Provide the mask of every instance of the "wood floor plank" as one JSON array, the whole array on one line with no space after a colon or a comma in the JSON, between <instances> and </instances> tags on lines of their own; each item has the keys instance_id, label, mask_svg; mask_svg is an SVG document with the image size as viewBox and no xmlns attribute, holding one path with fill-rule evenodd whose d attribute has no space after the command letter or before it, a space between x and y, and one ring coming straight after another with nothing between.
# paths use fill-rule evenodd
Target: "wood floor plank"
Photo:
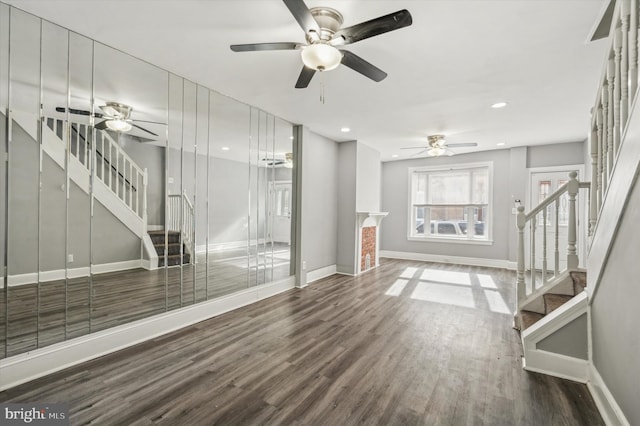
<instances>
[{"instance_id":1,"label":"wood floor plank","mask_svg":"<svg viewBox=\"0 0 640 426\"><path fill-rule=\"evenodd\" d=\"M352 424L409 425L537 425L541 424L592 425L603 424L585 385L524 371L521 367L522 350L517 332L511 328L512 315L503 309L514 305L514 272L503 270L384 259L380 267L358 277L334 276L318 281L303 290L296 289L126 349L0 393L1 402L42 401L69 403L72 424L192 424L348 425ZM182 289L182 303L193 303L193 289ZM46 311L56 318L60 315L55 301L46 305ZM173 306L180 306L180 287L172 294ZM97 288L106 299L111 289ZM405 286L398 292L398 281ZM109 322L107 311L102 321Z\"/></svg>"}]
</instances>

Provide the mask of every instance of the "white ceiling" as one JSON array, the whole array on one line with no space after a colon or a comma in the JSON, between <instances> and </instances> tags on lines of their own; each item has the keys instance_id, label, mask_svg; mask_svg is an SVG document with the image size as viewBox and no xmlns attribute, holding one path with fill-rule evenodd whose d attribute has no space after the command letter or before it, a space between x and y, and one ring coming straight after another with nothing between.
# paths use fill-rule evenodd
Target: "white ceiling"
<instances>
[{"instance_id":1,"label":"white ceiling","mask_svg":"<svg viewBox=\"0 0 640 426\"><path fill-rule=\"evenodd\" d=\"M605 2L598 0L305 0L308 7L327 6L340 10L348 26L405 8L414 16L412 26L352 44L347 48L390 74L378 84L345 67L316 76L306 90L293 88L302 66L298 51L232 53L229 44L281 41L304 42L304 34L281 0L121 0L3 0L13 5L174 72L213 89L339 141L358 140L381 151L383 161L398 153L402 159L414 153L400 147L425 145L428 134L444 133L450 142L478 142L478 148L458 148L456 152L497 149L500 142L507 147L579 141L586 139L590 108L595 99L597 81L602 71L607 41L584 43ZM505 109L491 109L490 105L498 101L509 102ZM320 103L321 82L324 86L325 104ZM339 132L344 125L353 129L349 134Z\"/></svg>"}]
</instances>

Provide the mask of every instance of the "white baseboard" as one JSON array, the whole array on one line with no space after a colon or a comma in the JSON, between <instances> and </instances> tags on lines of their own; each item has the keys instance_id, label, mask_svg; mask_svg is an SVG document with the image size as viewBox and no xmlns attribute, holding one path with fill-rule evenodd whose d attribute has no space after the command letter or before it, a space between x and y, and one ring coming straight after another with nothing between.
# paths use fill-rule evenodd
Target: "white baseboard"
<instances>
[{"instance_id":1,"label":"white baseboard","mask_svg":"<svg viewBox=\"0 0 640 426\"><path fill-rule=\"evenodd\" d=\"M526 354L526 359L523 357L523 367L525 370L544 374L574 381L581 383L587 383L589 378L589 361L541 350L529 350Z\"/></svg>"},{"instance_id":2,"label":"white baseboard","mask_svg":"<svg viewBox=\"0 0 640 426\"><path fill-rule=\"evenodd\" d=\"M223 297L101 331L8 358L0 360L1 391L75 365L157 337L255 302L294 288L294 277L290 277L285 280L248 289Z\"/></svg>"},{"instance_id":3,"label":"white baseboard","mask_svg":"<svg viewBox=\"0 0 640 426\"><path fill-rule=\"evenodd\" d=\"M590 379L587 385L599 411L604 420L607 425L615 425L630 426L629 422L626 418L623 412L600 375L595 365L590 364Z\"/></svg>"},{"instance_id":4,"label":"white baseboard","mask_svg":"<svg viewBox=\"0 0 640 426\"><path fill-rule=\"evenodd\" d=\"M381 250L379 254L380 258L386 258L423 261L441 263L490 267L506 269L515 269L515 263L507 260L464 257L457 256L439 255L421 253Z\"/></svg>"},{"instance_id":5,"label":"white baseboard","mask_svg":"<svg viewBox=\"0 0 640 426\"><path fill-rule=\"evenodd\" d=\"M91 267L70 268L66 270L62 269L56 270L14 275L7 276L8 287L13 287L30 284L34 284L39 281L42 283L60 280L76 278L88 276L92 273L97 274L121 271L144 267L144 262L150 262L144 260L137 259L133 260L94 265Z\"/></svg>"},{"instance_id":6,"label":"white baseboard","mask_svg":"<svg viewBox=\"0 0 640 426\"><path fill-rule=\"evenodd\" d=\"M307 284L335 274L337 273L337 266L334 264L322 268L316 269L312 271L307 272L307 276L306 281Z\"/></svg>"},{"instance_id":7,"label":"white baseboard","mask_svg":"<svg viewBox=\"0 0 640 426\"><path fill-rule=\"evenodd\" d=\"M196 246L196 253L198 254L202 253L220 251L233 249L244 248L248 246L254 246L257 244L264 244L266 240L262 239L254 240L249 241L245 240L228 242L218 243L210 243L207 245L204 244Z\"/></svg>"}]
</instances>

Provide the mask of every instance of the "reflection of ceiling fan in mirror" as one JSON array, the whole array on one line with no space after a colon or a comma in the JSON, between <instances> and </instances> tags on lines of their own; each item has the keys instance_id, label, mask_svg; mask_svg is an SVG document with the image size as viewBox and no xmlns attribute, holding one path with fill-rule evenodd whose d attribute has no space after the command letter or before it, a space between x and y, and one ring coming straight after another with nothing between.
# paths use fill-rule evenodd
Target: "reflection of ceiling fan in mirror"
<instances>
[{"instance_id":1,"label":"reflection of ceiling fan in mirror","mask_svg":"<svg viewBox=\"0 0 640 426\"><path fill-rule=\"evenodd\" d=\"M343 17L338 11L328 7L316 7L309 10L303 0L282 0L305 33L307 44L292 42L280 42L231 45L231 51L238 52L280 50L300 50L304 66L295 85L296 88L306 88L309 84L316 71L329 71L342 64L367 77L374 81L378 82L387 77L386 73L357 55L342 48L342 46L412 25L412 15L405 9L342 29Z\"/></svg>"},{"instance_id":2,"label":"reflection of ceiling fan in mirror","mask_svg":"<svg viewBox=\"0 0 640 426\"><path fill-rule=\"evenodd\" d=\"M410 156L415 157L424 153L428 156L435 157L445 155L451 156L456 154L448 148L463 147L474 147L478 144L473 142L467 143L462 143L448 144L444 135L428 135L428 146L410 147L405 147L400 149L418 149L422 150Z\"/></svg>"},{"instance_id":3,"label":"reflection of ceiling fan in mirror","mask_svg":"<svg viewBox=\"0 0 640 426\"><path fill-rule=\"evenodd\" d=\"M267 157L262 158L261 162L266 166L274 167L278 167L293 168L293 153L284 153L284 157L280 156L275 156L271 158Z\"/></svg>"},{"instance_id":4,"label":"reflection of ceiling fan in mirror","mask_svg":"<svg viewBox=\"0 0 640 426\"><path fill-rule=\"evenodd\" d=\"M158 122L139 120L132 120L131 115L133 110L131 106L116 102L106 102L106 104L99 107L104 113L93 113L94 117L98 119L104 120L94 125L97 130L111 130L119 132L126 132L130 131L134 128L141 130L153 136L158 137L157 134L135 123L166 124ZM79 115L90 116L92 112L85 110L81 110L69 108L69 113ZM67 108L62 107L57 107L55 111L65 113Z\"/></svg>"}]
</instances>

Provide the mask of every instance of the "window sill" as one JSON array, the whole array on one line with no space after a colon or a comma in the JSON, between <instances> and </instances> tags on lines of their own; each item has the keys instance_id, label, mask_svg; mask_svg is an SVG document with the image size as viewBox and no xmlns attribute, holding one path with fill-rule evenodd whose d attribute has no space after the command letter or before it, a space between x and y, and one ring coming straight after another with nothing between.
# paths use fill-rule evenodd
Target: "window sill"
<instances>
[{"instance_id":1,"label":"window sill","mask_svg":"<svg viewBox=\"0 0 640 426\"><path fill-rule=\"evenodd\" d=\"M477 240L457 238L435 237L431 237L407 236L408 241L425 242L448 243L458 244L477 245L493 245L493 240Z\"/></svg>"}]
</instances>

